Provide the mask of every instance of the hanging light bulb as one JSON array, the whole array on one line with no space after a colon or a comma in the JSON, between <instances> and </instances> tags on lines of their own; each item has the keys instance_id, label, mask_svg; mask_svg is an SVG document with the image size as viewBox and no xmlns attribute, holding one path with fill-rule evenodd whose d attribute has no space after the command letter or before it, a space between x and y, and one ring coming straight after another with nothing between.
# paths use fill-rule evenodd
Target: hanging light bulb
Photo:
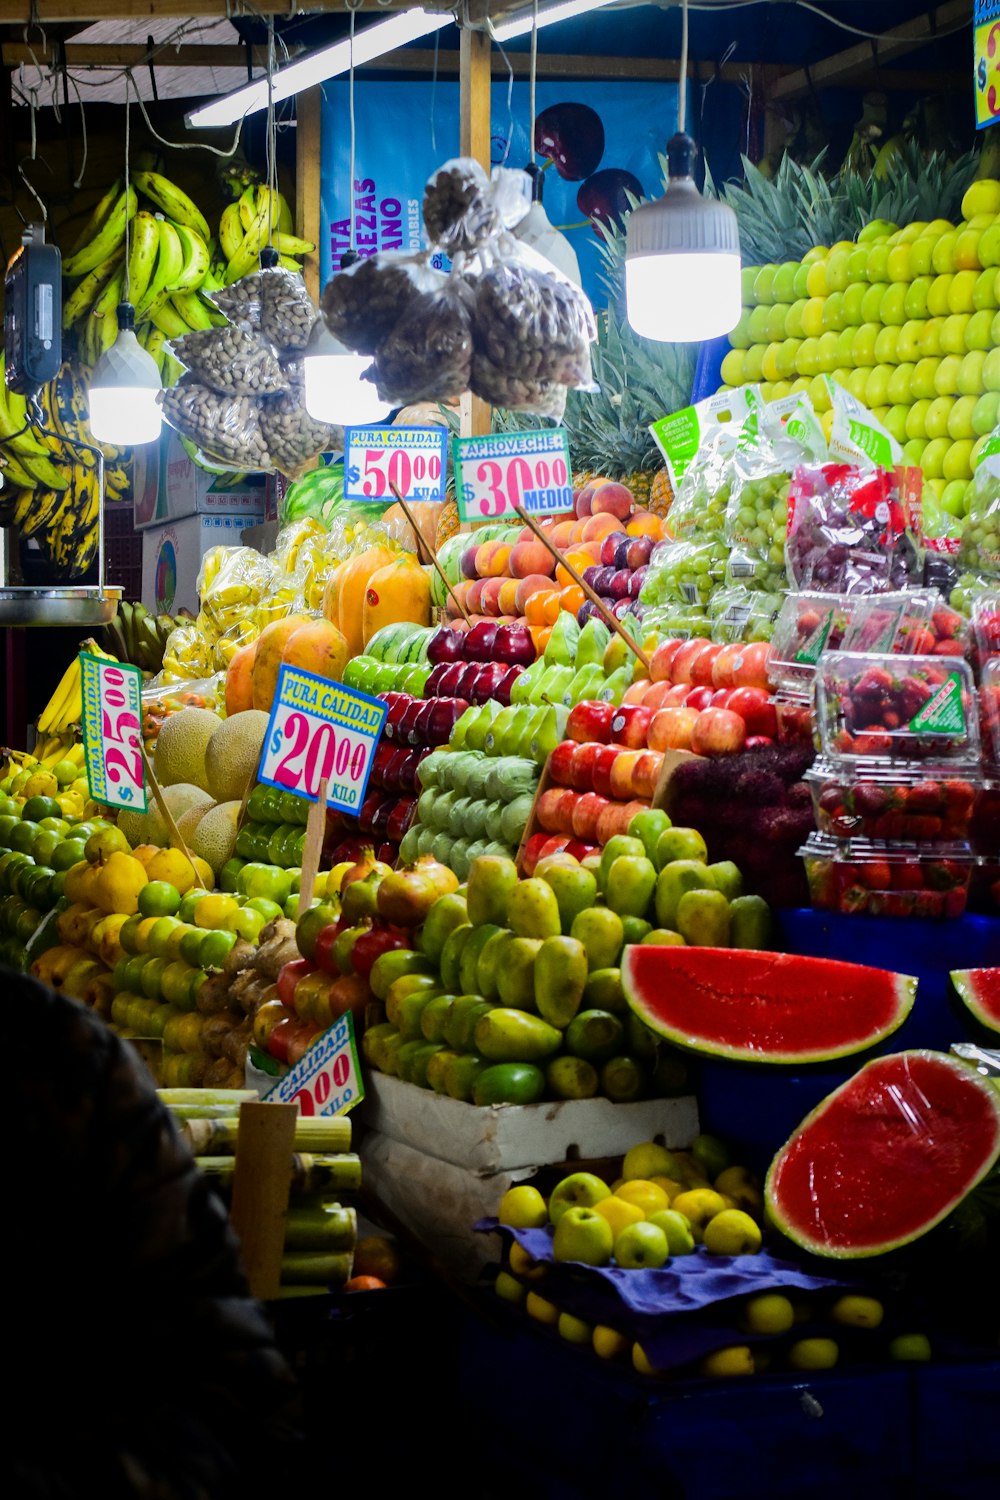
<instances>
[{"instance_id":1,"label":"hanging light bulb","mask_svg":"<svg viewBox=\"0 0 1000 1500\"><path fill-rule=\"evenodd\" d=\"M89 424L94 441L129 447L156 441L161 431L161 413L157 398L162 388L159 370L152 356L139 345L134 332L134 308L129 302L124 302L117 307L118 333L115 343L100 356L94 368L89 387Z\"/></svg>"},{"instance_id":2,"label":"hanging light bulb","mask_svg":"<svg viewBox=\"0 0 1000 1500\"><path fill-rule=\"evenodd\" d=\"M693 178L695 143L685 132L688 40L687 2L683 3L679 90L678 131L667 145L669 180L663 198L640 206L628 217L625 270L627 317L635 332L658 341L687 342L701 341L730 332L741 316L741 274L738 226L734 212L721 201L703 198Z\"/></svg>"},{"instance_id":3,"label":"hanging light bulb","mask_svg":"<svg viewBox=\"0 0 1000 1500\"><path fill-rule=\"evenodd\" d=\"M345 426L362 426L376 424L385 420L392 408L379 397L375 385L361 377L371 361L368 356L351 352L331 334L321 315L313 325L303 358L305 403L308 415L317 421Z\"/></svg>"}]
</instances>

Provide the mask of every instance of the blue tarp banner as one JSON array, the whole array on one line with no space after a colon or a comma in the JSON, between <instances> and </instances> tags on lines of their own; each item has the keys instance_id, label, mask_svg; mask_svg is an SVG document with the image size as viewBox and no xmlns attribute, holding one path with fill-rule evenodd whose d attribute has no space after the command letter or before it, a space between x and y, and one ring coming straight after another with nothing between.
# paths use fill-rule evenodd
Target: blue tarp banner
<instances>
[{"instance_id":1,"label":"blue tarp banner","mask_svg":"<svg viewBox=\"0 0 1000 1500\"><path fill-rule=\"evenodd\" d=\"M459 154L459 84L427 82L355 82L356 155L353 202L356 249L363 256L381 250L418 249L424 242L420 208L425 181L439 164ZM562 103L586 103L600 116L606 141L597 169L623 168L636 176L646 196L657 196L662 188L658 157L676 126L677 87L667 82L542 82L537 87L537 111ZM349 84L333 81L323 88L321 207L321 278L325 285L349 247L351 226ZM491 97L492 164L522 168L531 158L528 135L529 92L527 83L493 82ZM544 204L550 220L555 226L578 225L585 219L576 202L581 182L561 180L554 167L545 172ZM585 289L598 306L607 302L599 281L600 259L596 232L586 223L567 231L580 263Z\"/></svg>"}]
</instances>

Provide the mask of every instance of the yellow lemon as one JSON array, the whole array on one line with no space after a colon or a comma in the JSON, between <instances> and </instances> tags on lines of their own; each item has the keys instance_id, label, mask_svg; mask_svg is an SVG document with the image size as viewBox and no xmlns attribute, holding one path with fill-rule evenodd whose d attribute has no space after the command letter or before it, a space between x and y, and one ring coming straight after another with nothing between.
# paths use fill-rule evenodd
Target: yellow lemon
<instances>
[{"instance_id":1,"label":"yellow lemon","mask_svg":"<svg viewBox=\"0 0 1000 1500\"><path fill-rule=\"evenodd\" d=\"M857 1294L848 1294L839 1298L831 1307L831 1316L834 1321L843 1325L864 1328L876 1328L882 1323L884 1315L884 1307L877 1299Z\"/></svg>"},{"instance_id":2,"label":"yellow lemon","mask_svg":"<svg viewBox=\"0 0 1000 1500\"><path fill-rule=\"evenodd\" d=\"M633 1343L632 1348L632 1363L635 1370L640 1374L652 1377L659 1377L665 1373L652 1364L639 1343Z\"/></svg>"},{"instance_id":3,"label":"yellow lemon","mask_svg":"<svg viewBox=\"0 0 1000 1500\"><path fill-rule=\"evenodd\" d=\"M511 1270L514 1275L537 1281L546 1274L546 1264L535 1260L515 1241L510 1247L508 1258Z\"/></svg>"},{"instance_id":4,"label":"yellow lemon","mask_svg":"<svg viewBox=\"0 0 1000 1500\"><path fill-rule=\"evenodd\" d=\"M726 1208L710 1220L703 1233L705 1247L711 1254L731 1255L755 1254L761 1249L762 1239L760 1228L750 1216L737 1209Z\"/></svg>"},{"instance_id":5,"label":"yellow lemon","mask_svg":"<svg viewBox=\"0 0 1000 1500\"><path fill-rule=\"evenodd\" d=\"M785 1332L793 1326L795 1318L793 1305L787 1297L778 1293L763 1293L748 1299L743 1308L743 1321L748 1331L760 1334L777 1335Z\"/></svg>"},{"instance_id":6,"label":"yellow lemon","mask_svg":"<svg viewBox=\"0 0 1000 1500\"><path fill-rule=\"evenodd\" d=\"M755 1369L753 1354L749 1346L728 1346L711 1353L701 1361L700 1368L702 1374L714 1377L727 1377L752 1375Z\"/></svg>"},{"instance_id":7,"label":"yellow lemon","mask_svg":"<svg viewBox=\"0 0 1000 1500\"><path fill-rule=\"evenodd\" d=\"M726 1210L725 1201L719 1193L709 1188L695 1188L678 1195L672 1202L670 1206L689 1220L696 1242L702 1242L706 1225L718 1214Z\"/></svg>"},{"instance_id":8,"label":"yellow lemon","mask_svg":"<svg viewBox=\"0 0 1000 1500\"><path fill-rule=\"evenodd\" d=\"M559 1316L557 1326L557 1331L562 1338L571 1343L582 1345L590 1345L592 1338L592 1325L585 1321L566 1312L562 1312Z\"/></svg>"},{"instance_id":9,"label":"yellow lemon","mask_svg":"<svg viewBox=\"0 0 1000 1500\"><path fill-rule=\"evenodd\" d=\"M631 1147L625 1155L622 1167L622 1176L626 1181L638 1179L649 1180L658 1175L670 1177L675 1176L675 1165L673 1155L663 1146L655 1142L643 1142Z\"/></svg>"},{"instance_id":10,"label":"yellow lemon","mask_svg":"<svg viewBox=\"0 0 1000 1500\"><path fill-rule=\"evenodd\" d=\"M630 1349L630 1341L627 1336L605 1325L597 1325L593 1328L591 1342L595 1353L601 1358L610 1360L622 1357Z\"/></svg>"},{"instance_id":11,"label":"yellow lemon","mask_svg":"<svg viewBox=\"0 0 1000 1500\"><path fill-rule=\"evenodd\" d=\"M525 1299L525 1309L529 1316L546 1325L553 1326L557 1324L560 1316L559 1309L552 1303L535 1292L528 1292Z\"/></svg>"},{"instance_id":12,"label":"yellow lemon","mask_svg":"<svg viewBox=\"0 0 1000 1500\"><path fill-rule=\"evenodd\" d=\"M633 1223L642 1221L645 1217L642 1208L619 1197L614 1195L594 1205L594 1211L602 1216L609 1224L616 1239L621 1230Z\"/></svg>"},{"instance_id":13,"label":"yellow lemon","mask_svg":"<svg viewBox=\"0 0 1000 1500\"><path fill-rule=\"evenodd\" d=\"M638 1207L646 1219L651 1214L669 1208L669 1198L663 1190L650 1181L639 1179L624 1182L614 1195L626 1203Z\"/></svg>"},{"instance_id":14,"label":"yellow lemon","mask_svg":"<svg viewBox=\"0 0 1000 1500\"><path fill-rule=\"evenodd\" d=\"M546 1202L537 1188L530 1185L518 1185L508 1189L504 1194L499 1205L498 1217L501 1224L520 1229L541 1227L546 1224L548 1217Z\"/></svg>"},{"instance_id":15,"label":"yellow lemon","mask_svg":"<svg viewBox=\"0 0 1000 1500\"><path fill-rule=\"evenodd\" d=\"M837 1362L839 1355L839 1348L834 1340L823 1338L809 1338L796 1341L788 1351L788 1361L792 1368L803 1370L820 1370L832 1368Z\"/></svg>"}]
</instances>

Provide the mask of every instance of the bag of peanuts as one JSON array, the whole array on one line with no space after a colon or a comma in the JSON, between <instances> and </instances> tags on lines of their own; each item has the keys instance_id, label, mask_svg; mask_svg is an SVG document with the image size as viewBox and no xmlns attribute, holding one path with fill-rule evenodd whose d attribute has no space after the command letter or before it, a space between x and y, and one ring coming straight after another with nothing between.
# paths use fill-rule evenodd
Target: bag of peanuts
<instances>
[{"instance_id":1,"label":"bag of peanuts","mask_svg":"<svg viewBox=\"0 0 1000 1500\"><path fill-rule=\"evenodd\" d=\"M261 334L242 324L230 323L218 328L193 331L172 341L169 350L199 382L222 394L260 397L288 391L288 379L281 367L276 350Z\"/></svg>"},{"instance_id":2,"label":"bag of peanuts","mask_svg":"<svg viewBox=\"0 0 1000 1500\"><path fill-rule=\"evenodd\" d=\"M440 273L425 265L410 269L410 288L403 300L402 311L389 333L376 347L374 364L364 377L374 382L381 398L396 407L418 400L445 401L459 396L469 388L473 350L472 323L472 291L463 277Z\"/></svg>"},{"instance_id":3,"label":"bag of peanuts","mask_svg":"<svg viewBox=\"0 0 1000 1500\"><path fill-rule=\"evenodd\" d=\"M191 441L208 462L233 471L267 471L273 467L262 431L258 413L260 403L246 395L224 395L186 373L173 387L163 391L161 398L163 418L180 433Z\"/></svg>"},{"instance_id":4,"label":"bag of peanuts","mask_svg":"<svg viewBox=\"0 0 1000 1500\"><path fill-rule=\"evenodd\" d=\"M281 363L290 385L287 392L262 400L259 407L260 426L272 466L291 479L298 477L305 467L322 453L343 447L343 429L318 422L309 416L305 406L303 373L301 360L286 360Z\"/></svg>"},{"instance_id":5,"label":"bag of peanuts","mask_svg":"<svg viewBox=\"0 0 1000 1500\"><path fill-rule=\"evenodd\" d=\"M360 259L331 278L324 290L321 300L321 309L329 331L349 349L362 354L373 355L379 343L388 337L404 310L416 283L417 289L426 284L433 289L446 278L441 273L432 271L427 264L427 256L390 251Z\"/></svg>"},{"instance_id":6,"label":"bag of peanuts","mask_svg":"<svg viewBox=\"0 0 1000 1500\"><path fill-rule=\"evenodd\" d=\"M260 333L283 357L300 353L305 349L317 311L301 276L282 267L274 266L258 270L223 288L211 293L208 299L230 320Z\"/></svg>"},{"instance_id":7,"label":"bag of peanuts","mask_svg":"<svg viewBox=\"0 0 1000 1500\"><path fill-rule=\"evenodd\" d=\"M422 209L428 240L452 259L475 252L521 221L530 206L530 190L526 193L527 180L524 173L499 169L492 180L477 160L462 157L447 161L430 176L425 187Z\"/></svg>"}]
</instances>

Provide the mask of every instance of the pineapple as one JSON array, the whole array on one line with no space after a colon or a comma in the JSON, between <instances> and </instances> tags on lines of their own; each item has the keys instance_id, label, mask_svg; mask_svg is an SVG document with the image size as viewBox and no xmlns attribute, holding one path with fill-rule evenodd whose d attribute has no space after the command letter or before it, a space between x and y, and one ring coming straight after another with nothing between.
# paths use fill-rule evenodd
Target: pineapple
<instances>
[{"instance_id":1,"label":"pineapple","mask_svg":"<svg viewBox=\"0 0 1000 1500\"><path fill-rule=\"evenodd\" d=\"M453 489L449 488L438 518L434 542L435 552L449 538L460 530L460 521L456 498Z\"/></svg>"}]
</instances>

